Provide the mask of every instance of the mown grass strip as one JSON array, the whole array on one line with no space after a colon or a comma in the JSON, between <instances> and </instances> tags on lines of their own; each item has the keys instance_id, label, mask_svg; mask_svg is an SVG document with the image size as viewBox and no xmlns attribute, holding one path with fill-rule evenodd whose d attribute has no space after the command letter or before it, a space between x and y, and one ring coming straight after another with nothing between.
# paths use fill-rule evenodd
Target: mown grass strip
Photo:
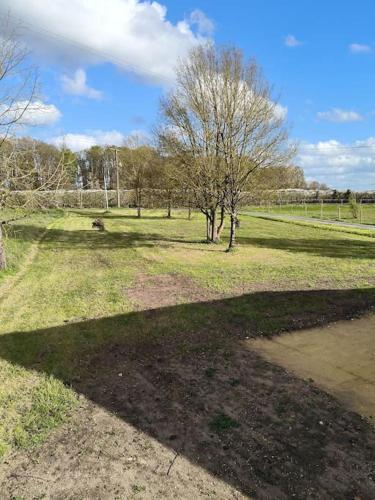
<instances>
[{"instance_id":1,"label":"mown grass strip","mask_svg":"<svg viewBox=\"0 0 375 500\"><path fill-rule=\"evenodd\" d=\"M364 229L364 230L353 228L346 226L341 226L334 224L329 224L329 222L319 223L305 221L292 219L286 219L281 216L274 216L252 215L244 213L239 214L243 216L266 220L291 224L300 226L326 230L362 236L373 238L375 238L375 231Z\"/></svg>"}]
</instances>

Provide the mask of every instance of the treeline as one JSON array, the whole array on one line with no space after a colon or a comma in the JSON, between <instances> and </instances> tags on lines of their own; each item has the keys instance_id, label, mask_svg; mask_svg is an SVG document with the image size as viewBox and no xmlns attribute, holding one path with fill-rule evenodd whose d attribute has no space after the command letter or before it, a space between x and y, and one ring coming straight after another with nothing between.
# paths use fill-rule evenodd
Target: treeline
<instances>
[{"instance_id":1,"label":"treeline","mask_svg":"<svg viewBox=\"0 0 375 500\"><path fill-rule=\"evenodd\" d=\"M125 189L133 189L138 183L149 189L163 189L166 181L171 181L165 166L173 160L164 157L153 147L148 145L128 146L93 146L83 151L75 153L65 147L59 148L53 145L27 137L4 141L0 151L0 182L2 188L6 187L15 190L26 190L41 189L45 190L62 189L117 189L115 150L117 150L117 158L119 169L120 188ZM283 167L270 167L257 171L249 183L249 189L263 190L274 189L329 189L326 185L315 181L307 183L304 177L303 168L291 166Z\"/></svg>"},{"instance_id":2,"label":"treeline","mask_svg":"<svg viewBox=\"0 0 375 500\"><path fill-rule=\"evenodd\" d=\"M121 147L111 146L104 147L94 146L76 154L64 146L59 148L53 145L27 137L28 138L9 139L5 141L0 149L0 185L2 191L22 191L85 190L114 190L118 187L122 190L135 190L135 205L142 207L142 199L146 191L154 189L162 192L167 202L172 199L172 191L179 189L178 170L184 168L177 159L164 156L153 146L142 144L129 144ZM290 166L259 169L248 184L248 191L256 191L299 188L304 189L308 188L302 168ZM120 183L117 187L117 177ZM161 194L156 197L161 199Z\"/></svg>"}]
</instances>

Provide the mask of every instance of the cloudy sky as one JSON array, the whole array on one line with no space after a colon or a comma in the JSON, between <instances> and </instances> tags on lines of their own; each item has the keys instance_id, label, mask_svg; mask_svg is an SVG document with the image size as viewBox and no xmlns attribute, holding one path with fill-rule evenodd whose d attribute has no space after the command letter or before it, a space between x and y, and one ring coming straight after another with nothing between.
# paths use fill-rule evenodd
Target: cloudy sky
<instances>
[{"instance_id":1,"label":"cloudy sky","mask_svg":"<svg viewBox=\"0 0 375 500\"><path fill-rule=\"evenodd\" d=\"M274 88L280 103L286 109L292 137L300 143L298 162L305 170L306 178L325 182L334 188L375 189L375 30L375 3L371 0L358 0L354 2L311 0L236 0L228 1L198 0L162 0L158 2L129 0L0 0L0 16L7 17L18 26L35 62L39 65L42 88L38 104L25 115L25 133L56 144L64 143L77 150L96 144L121 144L126 136L135 131L148 134L156 120L160 95L173 84L175 62L195 45L210 39L217 43L232 43L242 48L246 55L257 59Z\"/></svg>"}]
</instances>

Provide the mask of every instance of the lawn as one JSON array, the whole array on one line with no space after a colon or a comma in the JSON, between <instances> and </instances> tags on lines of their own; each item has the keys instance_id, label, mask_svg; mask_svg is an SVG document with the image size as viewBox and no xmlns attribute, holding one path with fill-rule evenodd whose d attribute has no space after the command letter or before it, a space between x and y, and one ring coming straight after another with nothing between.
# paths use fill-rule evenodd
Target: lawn
<instances>
[{"instance_id":1,"label":"lawn","mask_svg":"<svg viewBox=\"0 0 375 500\"><path fill-rule=\"evenodd\" d=\"M346 412L334 400L252 355L238 351L241 340L251 337L276 335L283 331L327 322L359 313L374 304L375 246L372 238L243 216L238 234L238 250L229 254L225 253L227 234L218 245L203 244L204 220L197 212L189 222L184 211L175 211L172 219L165 218L162 211L145 210L143 219L137 219L132 210L114 209L107 213L96 210L73 210L40 213L14 223L6 240L10 269L0 276L3 293L0 297L0 453L5 459L12 450L32 449L43 444L52 430L77 413L79 393L155 437L161 442L166 442L140 413L141 404L134 380L135 373L141 373L164 393L167 384L177 406L186 406L178 393L202 371L197 398L192 404L206 405L210 411L198 424L208 431L196 438L196 447L203 440L211 440L208 446L214 454L223 433L245 433L250 440L250 429L244 430L245 414L243 408L231 409L231 397L236 394L236 406L246 399L262 408L263 421L252 415L259 426L275 426L277 433L288 432L288 421L280 417L287 407L302 420L308 419L312 428L319 412L332 422L332 432L327 435L316 434L317 448L304 436L304 445L314 463L332 458L321 456L321 441L335 440L334 425L354 425L353 435L359 451L370 431L358 417ZM221 471L218 457L215 468L203 459L205 468L247 494L250 486L228 478L233 473ZM125 414L114 394L120 379L127 384L133 403L127 403ZM269 400L277 410L275 416L262 406L265 380L275 386ZM145 384L143 405L149 400L151 414L167 410L155 406L154 392ZM340 444L344 463L362 470L345 444ZM107 231L101 232L91 229L92 220L99 216L103 218ZM284 494L291 494L297 486L297 478L291 487L285 478ZM196 449L184 454L196 463ZM240 367L251 372L245 383ZM267 473L258 472L257 480L266 481ZM307 460L300 455L301 467L308 467ZM246 452L226 443L242 456ZM223 374L224 366L228 371L228 381ZM181 444L175 444L177 452L181 452ZM224 393L227 398L225 404L220 400ZM263 382L256 377L263 372ZM113 388L103 392L100 387Z\"/></svg>"},{"instance_id":2,"label":"lawn","mask_svg":"<svg viewBox=\"0 0 375 500\"><path fill-rule=\"evenodd\" d=\"M357 217L353 217L353 212L348 203L343 204L339 203L319 203L305 203L285 204L281 205L264 203L262 206L250 206L245 208L248 210L262 212L278 215L294 215L325 220L340 220L344 222L359 223L370 225L375 225L375 204L358 204L359 208L362 212L362 216L358 213Z\"/></svg>"}]
</instances>

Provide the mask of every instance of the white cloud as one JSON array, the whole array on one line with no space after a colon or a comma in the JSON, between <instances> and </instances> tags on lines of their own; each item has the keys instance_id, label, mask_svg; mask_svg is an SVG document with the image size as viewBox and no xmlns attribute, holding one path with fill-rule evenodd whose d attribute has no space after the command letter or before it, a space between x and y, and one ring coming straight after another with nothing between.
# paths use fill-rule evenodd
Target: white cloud
<instances>
[{"instance_id":1,"label":"white cloud","mask_svg":"<svg viewBox=\"0 0 375 500\"><path fill-rule=\"evenodd\" d=\"M197 26L198 30L198 32L204 35L210 35L213 33L214 29L214 25L213 21L209 18L199 9L196 9L190 13L190 24L195 25Z\"/></svg>"},{"instance_id":2,"label":"white cloud","mask_svg":"<svg viewBox=\"0 0 375 500\"><path fill-rule=\"evenodd\" d=\"M58 147L65 146L73 151L78 152L96 145L103 146L122 146L130 138L137 138L142 143L148 143L150 139L150 135L144 130L133 130L127 135L124 134L116 130L107 131L97 130L93 130L86 133L69 133L50 138L50 139L46 141Z\"/></svg>"},{"instance_id":3,"label":"white cloud","mask_svg":"<svg viewBox=\"0 0 375 500\"><path fill-rule=\"evenodd\" d=\"M298 158L298 164L304 169L307 180L318 180L327 184L331 187L339 189L344 189L375 190L375 137L371 137L365 140L359 140L352 143L341 143L335 140L323 141L316 143L305 143L301 144Z\"/></svg>"},{"instance_id":4,"label":"white cloud","mask_svg":"<svg viewBox=\"0 0 375 500\"><path fill-rule=\"evenodd\" d=\"M63 75L61 79L62 83L62 87L65 92L69 94L83 96L93 99L97 100L102 98L102 92L88 86L86 80L86 72L82 69L77 69L72 78L65 75Z\"/></svg>"},{"instance_id":5,"label":"white cloud","mask_svg":"<svg viewBox=\"0 0 375 500\"><path fill-rule=\"evenodd\" d=\"M276 103L275 106L274 112L277 119L285 119L287 115L288 111L288 109L286 106L282 106L281 104Z\"/></svg>"},{"instance_id":6,"label":"white cloud","mask_svg":"<svg viewBox=\"0 0 375 500\"><path fill-rule=\"evenodd\" d=\"M362 121L364 119L362 115L354 111L350 110L345 110L338 108L334 108L330 110L323 112L317 112L317 119L322 120L329 121L335 123L346 123Z\"/></svg>"},{"instance_id":7,"label":"white cloud","mask_svg":"<svg viewBox=\"0 0 375 500\"><path fill-rule=\"evenodd\" d=\"M371 53L372 51L371 47L369 45L354 43L353 43L349 45L349 51L354 54L365 53Z\"/></svg>"},{"instance_id":8,"label":"white cloud","mask_svg":"<svg viewBox=\"0 0 375 500\"><path fill-rule=\"evenodd\" d=\"M284 43L287 47L291 48L296 47L302 45L302 42L297 39L294 35L289 34L289 35L285 37Z\"/></svg>"},{"instance_id":9,"label":"white cloud","mask_svg":"<svg viewBox=\"0 0 375 500\"><path fill-rule=\"evenodd\" d=\"M17 125L31 126L44 125L51 125L57 122L61 118L61 113L55 105L51 104L46 104L39 100L35 100L30 103L27 101L17 101L8 109L4 109L4 106L0 107L0 113L2 113L2 122L16 120L17 120Z\"/></svg>"},{"instance_id":10,"label":"white cloud","mask_svg":"<svg viewBox=\"0 0 375 500\"><path fill-rule=\"evenodd\" d=\"M127 0L62 0L51 2L51 0L0 0L0 14L6 15L10 12L11 20L24 27L23 33L27 43L37 54L75 67L106 62L110 62L123 69L148 80L160 83L168 83L174 80L174 68L179 58L184 56L193 46L207 40L199 31L211 29L210 23L204 14L195 12L190 19L173 24L166 19L167 10L165 6L155 1ZM198 33L193 30L194 26L198 26Z\"/></svg>"},{"instance_id":11,"label":"white cloud","mask_svg":"<svg viewBox=\"0 0 375 500\"><path fill-rule=\"evenodd\" d=\"M95 130L84 133L69 133L51 138L47 142L51 143L59 147L64 145L74 151L78 152L96 145L103 146L111 145L122 146L127 136L116 130L109 131Z\"/></svg>"}]
</instances>

